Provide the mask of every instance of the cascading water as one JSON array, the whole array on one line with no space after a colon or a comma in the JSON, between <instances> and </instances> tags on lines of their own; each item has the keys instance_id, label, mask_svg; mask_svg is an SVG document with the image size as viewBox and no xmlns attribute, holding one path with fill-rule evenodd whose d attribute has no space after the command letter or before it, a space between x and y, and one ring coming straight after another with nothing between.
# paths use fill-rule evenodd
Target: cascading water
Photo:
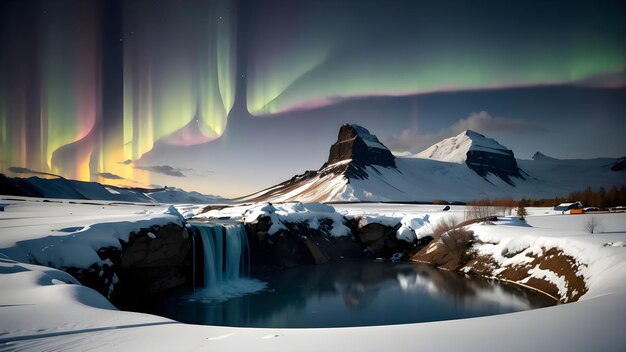
<instances>
[{"instance_id":1,"label":"cascading water","mask_svg":"<svg viewBox=\"0 0 626 352\"><path fill-rule=\"evenodd\" d=\"M204 270L203 281L204 289L194 292L192 300L209 301L221 301L262 290L267 285L260 281L249 278L250 270L250 253L245 227L240 223L210 223L193 223L192 227L198 233L202 243L202 250L204 257Z\"/></svg>"}]
</instances>

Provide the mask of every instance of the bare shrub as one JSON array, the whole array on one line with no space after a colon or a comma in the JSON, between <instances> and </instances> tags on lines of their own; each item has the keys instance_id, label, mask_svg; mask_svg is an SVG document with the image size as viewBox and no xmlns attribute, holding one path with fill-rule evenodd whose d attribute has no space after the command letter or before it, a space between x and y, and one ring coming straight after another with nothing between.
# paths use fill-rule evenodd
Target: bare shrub
<instances>
[{"instance_id":1,"label":"bare shrub","mask_svg":"<svg viewBox=\"0 0 626 352\"><path fill-rule=\"evenodd\" d=\"M433 258L433 264L445 266L451 269L466 261L467 250L471 243L473 238L473 232L468 230L463 226L458 224L457 220L453 218L448 218L441 221L435 226L433 234L435 240L436 240L443 245L442 250L437 258Z\"/></svg>"},{"instance_id":2,"label":"bare shrub","mask_svg":"<svg viewBox=\"0 0 626 352\"><path fill-rule=\"evenodd\" d=\"M512 215L513 210L517 203L516 201L509 197L510 198L490 199L482 199L468 202L465 208L465 220L471 220L491 217Z\"/></svg>"},{"instance_id":3,"label":"bare shrub","mask_svg":"<svg viewBox=\"0 0 626 352\"><path fill-rule=\"evenodd\" d=\"M433 229L433 238L438 239L442 234L447 232L457 227L458 225L458 221L456 218L452 217L448 217L443 219L436 224Z\"/></svg>"},{"instance_id":4,"label":"bare shrub","mask_svg":"<svg viewBox=\"0 0 626 352\"><path fill-rule=\"evenodd\" d=\"M584 227L585 227L585 230L591 234L593 234L599 232L599 230L600 222L593 216L591 216L586 223Z\"/></svg>"},{"instance_id":5,"label":"bare shrub","mask_svg":"<svg viewBox=\"0 0 626 352\"><path fill-rule=\"evenodd\" d=\"M466 206L464 216L466 220L471 220L475 219L488 217L494 215L495 211L492 206L481 204L477 204L471 205Z\"/></svg>"},{"instance_id":6,"label":"bare shrub","mask_svg":"<svg viewBox=\"0 0 626 352\"><path fill-rule=\"evenodd\" d=\"M473 238L473 232L462 227L460 228L453 229L443 234L440 238L442 242L447 248L452 255L456 256L463 257L470 243Z\"/></svg>"}]
</instances>

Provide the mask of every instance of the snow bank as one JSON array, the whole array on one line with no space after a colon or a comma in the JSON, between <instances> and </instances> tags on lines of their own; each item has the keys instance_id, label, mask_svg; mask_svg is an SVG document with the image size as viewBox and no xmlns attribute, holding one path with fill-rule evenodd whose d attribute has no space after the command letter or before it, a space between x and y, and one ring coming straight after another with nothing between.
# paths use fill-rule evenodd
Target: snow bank
<instances>
[{"instance_id":1,"label":"snow bank","mask_svg":"<svg viewBox=\"0 0 626 352\"><path fill-rule=\"evenodd\" d=\"M121 249L120 241L128 242L130 234L154 226L163 226L169 223L175 223L182 226L182 216L171 206L165 209L157 207L109 206L102 206L62 203L11 202L2 213L0 244L0 253L14 260L58 268L87 268L93 264L103 264L97 252L100 248L111 247Z\"/></svg>"},{"instance_id":2,"label":"snow bank","mask_svg":"<svg viewBox=\"0 0 626 352\"><path fill-rule=\"evenodd\" d=\"M310 229L319 229L322 223L330 223L330 235L335 237L350 236L352 231L345 225L346 219L341 213L338 213L334 207L323 203L314 202L312 203L283 203L279 204L265 203L257 203L245 205L234 206L216 210L212 210L202 213L197 214L195 218L202 219L233 219L241 221L245 223L251 223L257 221L259 217L264 216L268 217L271 221L271 226L268 232L271 236L282 230L287 230L286 224L306 223Z\"/></svg>"},{"instance_id":3,"label":"snow bank","mask_svg":"<svg viewBox=\"0 0 626 352\"><path fill-rule=\"evenodd\" d=\"M398 229L396 237L399 239L409 242L413 242L424 237L428 236L432 236L433 232L433 225L429 222L430 216L428 213L423 215L408 215L402 218L401 223L401 227Z\"/></svg>"},{"instance_id":4,"label":"snow bank","mask_svg":"<svg viewBox=\"0 0 626 352\"><path fill-rule=\"evenodd\" d=\"M582 292L573 292L571 285L571 276L567 281L562 268L549 269L548 262L561 254L574 260L570 264L576 271L575 275L583 279L588 290L580 299L585 299L599 295L602 291L624 290L624 286L605 278L615 275L626 279L626 255L623 247L612 244L622 242L626 237L626 215L607 214L603 219L607 227L621 230L591 235L582 231L577 225L592 215L580 215L528 217L528 222L535 225L534 227L524 223L515 218L502 218L493 225L477 224L470 226L479 242L473 246L479 256L490 258L496 265L497 269L493 272L496 277L507 268L521 268L528 267L527 272L522 279L516 280L519 284L526 284L533 278L542 279L557 287L559 299L566 302L578 297ZM536 263L538 258L543 258L539 266L527 267L531 263Z\"/></svg>"}]
</instances>

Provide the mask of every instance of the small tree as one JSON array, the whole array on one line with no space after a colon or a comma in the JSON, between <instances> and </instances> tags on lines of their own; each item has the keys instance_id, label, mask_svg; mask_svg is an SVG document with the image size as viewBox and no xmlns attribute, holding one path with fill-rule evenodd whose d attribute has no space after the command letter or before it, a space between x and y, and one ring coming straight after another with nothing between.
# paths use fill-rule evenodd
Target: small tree
<instances>
[{"instance_id":1,"label":"small tree","mask_svg":"<svg viewBox=\"0 0 626 352\"><path fill-rule=\"evenodd\" d=\"M590 217L585 225L585 230L591 234L598 232L599 228L599 223L597 219L596 221L596 218L592 216L593 217Z\"/></svg>"},{"instance_id":2,"label":"small tree","mask_svg":"<svg viewBox=\"0 0 626 352\"><path fill-rule=\"evenodd\" d=\"M525 216L529 215L528 214L525 205L526 201L522 198L518 204L517 210L516 211L517 215L521 220L525 220Z\"/></svg>"}]
</instances>

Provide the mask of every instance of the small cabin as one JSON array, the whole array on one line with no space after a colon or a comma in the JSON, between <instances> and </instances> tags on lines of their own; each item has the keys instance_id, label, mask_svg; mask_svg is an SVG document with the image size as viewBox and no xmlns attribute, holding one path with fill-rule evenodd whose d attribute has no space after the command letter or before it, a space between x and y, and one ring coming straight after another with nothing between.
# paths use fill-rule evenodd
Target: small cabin
<instances>
[{"instance_id":1,"label":"small cabin","mask_svg":"<svg viewBox=\"0 0 626 352\"><path fill-rule=\"evenodd\" d=\"M560 212L564 213L567 211L573 211L571 210L581 209L581 213L584 205L579 201L575 201L577 202L569 203L562 203L558 205L553 208L555 211L562 211Z\"/></svg>"}]
</instances>

